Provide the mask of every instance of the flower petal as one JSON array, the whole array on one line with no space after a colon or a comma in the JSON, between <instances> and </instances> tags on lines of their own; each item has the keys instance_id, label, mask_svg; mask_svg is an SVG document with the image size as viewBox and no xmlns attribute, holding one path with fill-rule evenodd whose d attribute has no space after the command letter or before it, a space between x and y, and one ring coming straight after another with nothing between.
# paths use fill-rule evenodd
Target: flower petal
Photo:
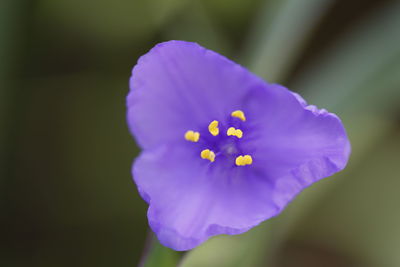
<instances>
[{"instance_id":1,"label":"flower petal","mask_svg":"<svg viewBox=\"0 0 400 267\"><path fill-rule=\"evenodd\" d=\"M246 231L264 220L276 215L279 211L279 207L272 200L273 186L263 176L250 168L244 167L227 170L216 164L218 159L213 163L200 159L198 155L191 150L184 147L174 147L164 146L152 151L146 151L138 158L133 167L133 176L141 194L150 204L148 212L149 224L162 244L176 250L188 250L198 245L210 237L219 234L238 234Z\"/></svg>"},{"instance_id":2,"label":"flower petal","mask_svg":"<svg viewBox=\"0 0 400 267\"><path fill-rule=\"evenodd\" d=\"M331 175L343 169L347 163L351 149L345 130L339 118L334 114L330 113L324 109L320 110L314 106L307 106L306 101L296 94L279 85L271 85L262 90L258 90L256 95L246 98L245 109L251 121L247 131L248 140L243 140L243 146L253 154L253 166L262 170L266 178L274 182L275 186L274 195L274 201L282 208L300 191L314 182Z\"/></svg>"},{"instance_id":3,"label":"flower petal","mask_svg":"<svg viewBox=\"0 0 400 267\"><path fill-rule=\"evenodd\" d=\"M141 57L133 70L130 85L131 90L127 98L128 114L128 122L131 132L135 135L138 142L143 148L149 148L161 144L182 139L183 134L188 130L196 130L214 120L222 120L234 110L241 108L241 99L255 86L262 84L261 80L240 66L213 51L207 50L197 44L183 41L169 41L158 45L145 55Z\"/></svg>"},{"instance_id":4,"label":"flower petal","mask_svg":"<svg viewBox=\"0 0 400 267\"><path fill-rule=\"evenodd\" d=\"M134 164L132 172L140 194L150 205L148 212L149 222L162 244L177 250L189 250L214 235L221 234L238 234L279 213L296 194L309 185L344 168L350 153L350 144L339 118L335 115L307 104L300 96L280 86L267 84L243 68L223 57L196 44L179 41L172 41L158 45L140 59L133 71L130 84L131 90L127 99L129 127L144 151ZM218 157L212 162L200 158L200 153L204 148L185 141L183 137L187 131L199 132L212 121L225 121L234 110L243 110L246 120L231 120L232 126L239 126L243 134L237 151L253 158L253 165L237 167L230 163L219 162Z\"/></svg>"}]
</instances>

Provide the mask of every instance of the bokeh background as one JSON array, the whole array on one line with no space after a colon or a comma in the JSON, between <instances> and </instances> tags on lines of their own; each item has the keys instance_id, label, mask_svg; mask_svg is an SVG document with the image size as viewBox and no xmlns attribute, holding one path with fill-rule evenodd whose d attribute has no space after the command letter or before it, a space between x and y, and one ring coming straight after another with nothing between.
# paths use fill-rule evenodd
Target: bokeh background
<instances>
[{"instance_id":1,"label":"bokeh background","mask_svg":"<svg viewBox=\"0 0 400 267\"><path fill-rule=\"evenodd\" d=\"M155 250L148 249L148 266L198 266L225 267L237 266L300 267L335 266L400 267L400 1L378 0L58 0L0 0L0 199L1 219L0 266L137 266L143 253L147 233L146 206L139 196L131 179L130 169L132 161L139 151L128 131L125 121L125 98L131 69L139 57L159 42L174 39L195 41L240 63L270 82L279 82L300 93L310 102L338 114L343 120L353 146L353 154L346 170L307 189L278 217L264 223L243 235L231 237L216 237L188 253L176 253L155 244Z\"/></svg>"}]
</instances>

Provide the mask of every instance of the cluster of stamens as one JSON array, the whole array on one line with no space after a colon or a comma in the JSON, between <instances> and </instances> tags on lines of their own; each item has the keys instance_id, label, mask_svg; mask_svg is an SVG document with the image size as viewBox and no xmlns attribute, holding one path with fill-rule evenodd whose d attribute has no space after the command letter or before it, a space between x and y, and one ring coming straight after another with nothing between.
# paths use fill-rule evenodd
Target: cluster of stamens
<instances>
[{"instance_id":1,"label":"cluster of stamens","mask_svg":"<svg viewBox=\"0 0 400 267\"><path fill-rule=\"evenodd\" d=\"M236 157L235 162L236 166L242 166L251 165L253 161L252 157L249 155L240 155ZM200 154L200 158L208 160L214 163L216 156L215 152L209 149L203 149ZM200 133L192 130L188 130L184 136L187 141L194 142L198 142L200 139ZM209 133L213 136L217 136L220 134L219 123L216 119L208 125L208 129ZM243 137L243 131L239 129L233 127L229 127L226 133L227 136L231 136L239 139ZM231 113L231 117L239 119L244 122L246 119L244 112L240 110L237 110Z\"/></svg>"}]
</instances>

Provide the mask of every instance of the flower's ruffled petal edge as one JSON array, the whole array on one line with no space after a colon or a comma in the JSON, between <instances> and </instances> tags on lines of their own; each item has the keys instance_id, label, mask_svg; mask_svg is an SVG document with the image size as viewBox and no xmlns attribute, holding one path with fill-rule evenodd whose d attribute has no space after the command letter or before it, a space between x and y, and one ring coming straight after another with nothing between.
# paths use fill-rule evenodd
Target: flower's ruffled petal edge
<instances>
[{"instance_id":1,"label":"flower's ruffled petal edge","mask_svg":"<svg viewBox=\"0 0 400 267\"><path fill-rule=\"evenodd\" d=\"M249 153L254 153L253 166L263 171L268 178L274 181L273 201L282 209L301 191L315 182L342 170L347 164L351 151L350 143L340 118L324 109L318 109L315 105L310 105L299 95L279 85L267 85L266 90L257 91L258 97L246 98L246 109L249 119L254 118L253 123L256 130L249 129L250 141L244 142L243 146L249 148Z\"/></svg>"},{"instance_id":2,"label":"flower's ruffled petal edge","mask_svg":"<svg viewBox=\"0 0 400 267\"><path fill-rule=\"evenodd\" d=\"M214 224L209 225L202 238L193 238L189 236L184 236L174 229L162 224L156 219L157 217L152 206L150 206L147 215L149 219L149 223L150 227L154 232L162 245L173 249L179 251L185 251L190 250L201 244L210 238L216 235L224 234L229 235L235 235L243 233L247 231L258 224L258 223L252 226L240 229Z\"/></svg>"},{"instance_id":3,"label":"flower's ruffled petal edge","mask_svg":"<svg viewBox=\"0 0 400 267\"><path fill-rule=\"evenodd\" d=\"M132 169L134 180L138 187L141 195L149 204L148 214L149 224L162 244L176 250L189 250L200 244L212 236L222 234L234 235L242 233L257 225L261 222L278 214L280 210L277 203L273 203L271 196L273 192L272 184L267 181L258 173L246 168L233 168L236 170L227 172L217 166L208 168L208 162L200 159L198 155L184 148L164 146L151 151L144 151L135 162Z\"/></svg>"},{"instance_id":4,"label":"flower's ruffled petal edge","mask_svg":"<svg viewBox=\"0 0 400 267\"><path fill-rule=\"evenodd\" d=\"M336 114L328 112L326 109L320 109L314 105L308 105L306 101L298 94L294 92L290 92L295 96L298 101L308 113L312 113L316 117L323 118L325 121L328 120L335 124L338 129L338 135L340 140L337 145L339 148L339 155L333 158L329 156L323 156L309 161L291 170L290 175L282 177L276 182L276 192L274 195L274 200L281 207L286 206L288 202L292 201L298 193L315 182L323 178L328 177L344 169L348 162L351 152L351 145L341 120Z\"/></svg>"},{"instance_id":5,"label":"flower's ruffled petal edge","mask_svg":"<svg viewBox=\"0 0 400 267\"><path fill-rule=\"evenodd\" d=\"M216 53L202 47L195 43L180 41L169 41L157 45L139 59L137 64L133 69L130 81L130 91L127 97L127 120L131 133L135 136L138 143L142 148L150 148L163 144L178 141L182 141L184 133L188 130L198 130L214 120L222 120L233 111L241 108L241 99L254 87L264 83L260 79L239 65Z\"/></svg>"}]
</instances>

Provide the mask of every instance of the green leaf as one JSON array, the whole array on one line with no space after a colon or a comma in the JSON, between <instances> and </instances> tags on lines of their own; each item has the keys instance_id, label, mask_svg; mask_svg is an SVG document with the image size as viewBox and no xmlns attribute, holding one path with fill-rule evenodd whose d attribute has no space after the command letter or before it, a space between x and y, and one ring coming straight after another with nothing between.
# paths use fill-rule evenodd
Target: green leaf
<instances>
[{"instance_id":1,"label":"green leaf","mask_svg":"<svg viewBox=\"0 0 400 267\"><path fill-rule=\"evenodd\" d=\"M195 249L187 253L179 266L182 267L200 267L207 266L230 267L240 267L244 266L248 267L265 266L263 263L264 258L268 256L269 247L265 242L270 234L271 223L267 222L262 224L255 228L241 235L231 236L217 236L212 238Z\"/></svg>"},{"instance_id":2,"label":"green leaf","mask_svg":"<svg viewBox=\"0 0 400 267\"><path fill-rule=\"evenodd\" d=\"M288 72L298 58L317 23L322 16L333 1L331 0L305 0L301 1L295 0L287 0L283 1L268 1L259 16L259 20L250 38L245 56L249 64L250 69L270 82L281 82L285 79Z\"/></svg>"},{"instance_id":3,"label":"green leaf","mask_svg":"<svg viewBox=\"0 0 400 267\"><path fill-rule=\"evenodd\" d=\"M393 65L394 58L398 61L400 53L400 33L399 35L400 22L398 15L400 11L400 3L397 2L373 13L373 15L365 19L352 28L347 33L340 41L333 43L328 51L315 60L312 65L304 69L300 75L298 80L294 80L294 87L297 90L305 91L309 102L323 106L328 109L337 108L344 108L353 104L348 101L357 101L364 91L365 86L372 76L382 82L383 78L376 76L383 69L389 65ZM381 90L375 90L375 94L382 94Z\"/></svg>"}]
</instances>

